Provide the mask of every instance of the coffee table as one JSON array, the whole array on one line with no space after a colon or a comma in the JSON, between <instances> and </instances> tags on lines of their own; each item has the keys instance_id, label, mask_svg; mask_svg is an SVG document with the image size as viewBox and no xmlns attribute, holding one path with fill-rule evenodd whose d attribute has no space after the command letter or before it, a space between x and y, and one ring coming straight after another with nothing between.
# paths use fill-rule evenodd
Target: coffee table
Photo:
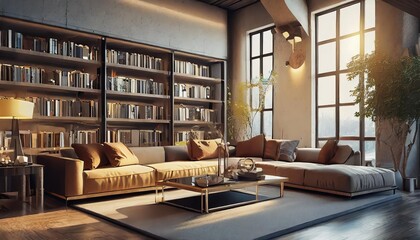
<instances>
[{"instance_id":1,"label":"coffee table","mask_svg":"<svg viewBox=\"0 0 420 240\"><path fill-rule=\"evenodd\" d=\"M280 187L279 196L271 198L269 199L280 198L284 196L284 183L288 181L288 177L273 176L269 175L265 175L259 180L241 181L225 178L224 183L216 185L205 187L200 187L195 184L195 177L191 177L177 178L160 181L159 180L156 184L155 203L163 202L180 207L186 208L185 206L179 205L165 201L165 189L166 187L181 189L190 191L200 193L201 204L201 208L199 212L204 213L208 213L213 210L217 210L230 207L253 203L260 201L259 196L259 186L264 185L277 185ZM236 190L245 188L248 187L255 187L255 199L249 201L227 205L209 209L209 194L214 193L223 192Z\"/></svg>"}]
</instances>

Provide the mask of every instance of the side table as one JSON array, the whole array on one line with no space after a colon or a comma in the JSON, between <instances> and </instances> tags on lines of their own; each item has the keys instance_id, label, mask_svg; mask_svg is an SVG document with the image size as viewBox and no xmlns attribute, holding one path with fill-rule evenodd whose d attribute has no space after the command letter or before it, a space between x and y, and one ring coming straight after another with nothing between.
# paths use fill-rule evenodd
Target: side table
<instances>
[{"instance_id":1,"label":"side table","mask_svg":"<svg viewBox=\"0 0 420 240\"><path fill-rule=\"evenodd\" d=\"M19 166L20 165L2 166L0 168L0 180L1 178L6 186L7 184L8 177L13 176L19 176L20 182L18 193L18 199L21 201L27 201L26 195L27 183L27 178L30 174L35 176L35 190L36 206L42 208L44 204L44 190L43 183L44 179L43 174L43 165L37 164L31 164L33 165Z\"/></svg>"}]
</instances>

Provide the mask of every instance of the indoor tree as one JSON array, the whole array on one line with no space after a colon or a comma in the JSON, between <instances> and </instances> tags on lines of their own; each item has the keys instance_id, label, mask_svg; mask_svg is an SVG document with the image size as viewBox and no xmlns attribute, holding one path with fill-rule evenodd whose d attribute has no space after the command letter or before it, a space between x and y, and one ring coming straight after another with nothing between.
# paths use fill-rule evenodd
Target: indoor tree
<instances>
[{"instance_id":1,"label":"indoor tree","mask_svg":"<svg viewBox=\"0 0 420 240\"><path fill-rule=\"evenodd\" d=\"M349 71L348 76L349 80L358 79L363 76L365 79L365 83L361 83L351 92L356 98L356 103L362 103L363 107L356 115L363 117L369 117L378 123L386 121L391 127L392 133L389 138L385 139L378 138L381 133L381 129L377 130L377 140L389 147L391 153L395 171L399 171L403 178L407 178L407 162L412 148L415 143L418 131L418 122L420 118L420 57L410 57L394 58L373 52L364 56L356 55L348 65Z\"/></svg>"}]
</instances>

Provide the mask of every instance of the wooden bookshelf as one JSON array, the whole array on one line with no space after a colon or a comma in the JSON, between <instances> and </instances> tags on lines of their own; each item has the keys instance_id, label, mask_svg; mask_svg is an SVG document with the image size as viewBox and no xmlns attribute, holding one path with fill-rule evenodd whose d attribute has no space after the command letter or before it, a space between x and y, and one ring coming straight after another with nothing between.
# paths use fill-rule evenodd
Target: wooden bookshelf
<instances>
[{"instance_id":1,"label":"wooden bookshelf","mask_svg":"<svg viewBox=\"0 0 420 240\"><path fill-rule=\"evenodd\" d=\"M15 68L38 68L43 71L42 80L20 80L0 77L0 97L26 98L24 99L41 98L53 100L74 101L82 103L94 100L98 117L35 116L30 120L21 120L21 130L29 131L34 134L42 134L47 130L55 133L90 134L102 141L110 138L107 134L127 134L127 128L134 132L148 133L155 132L159 138L159 144L171 145L175 144L174 133L181 130L185 131L195 125L219 125L224 129L225 115L226 87L225 60L192 54L103 35L74 30L6 17L0 17L0 28L2 38L12 33L14 38L24 40L23 44L14 40L11 47L8 42L0 41L0 64L11 66ZM113 103L155 106L161 119L144 119L112 118L108 117L108 103ZM217 112L217 119L211 122L190 120L181 121L174 119L176 106L182 104L191 105ZM174 96L174 84L181 83L199 86L211 87L211 97L196 97ZM153 82L150 86L153 90L127 90L127 88L113 85L113 78L124 78L135 81L143 80ZM64 74L77 73L86 74L89 82L86 88L77 84L69 84L67 77L64 83L55 79L57 72ZM82 47L82 51L88 48L90 54L85 58L85 52L76 56L64 51L66 41ZM176 71L175 66L180 62L186 62L195 68L200 69L200 73L194 75ZM36 148L24 148L31 152L55 151L61 149L57 147ZM48 48L40 51L33 39L47 41ZM57 49L58 54L50 53L50 48ZM159 85L156 92L154 83ZM33 48L28 46L33 40ZM55 110L54 115L62 112ZM149 143L141 143L145 146Z\"/></svg>"}]
</instances>

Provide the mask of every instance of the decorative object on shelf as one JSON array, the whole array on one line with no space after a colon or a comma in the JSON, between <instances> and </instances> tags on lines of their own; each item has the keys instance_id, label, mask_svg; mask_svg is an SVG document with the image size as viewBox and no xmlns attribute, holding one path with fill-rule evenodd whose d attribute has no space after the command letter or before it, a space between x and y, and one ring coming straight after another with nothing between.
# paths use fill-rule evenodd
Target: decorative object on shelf
<instances>
[{"instance_id":1,"label":"decorative object on shelf","mask_svg":"<svg viewBox=\"0 0 420 240\"><path fill-rule=\"evenodd\" d=\"M23 151L19 132L18 119L32 119L33 115L34 103L22 100L16 99L0 99L0 119L12 119L12 131L11 146L14 151L13 155L12 160L15 164L23 164L27 163L27 159L24 155Z\"/></svg>"}]
</instances>

